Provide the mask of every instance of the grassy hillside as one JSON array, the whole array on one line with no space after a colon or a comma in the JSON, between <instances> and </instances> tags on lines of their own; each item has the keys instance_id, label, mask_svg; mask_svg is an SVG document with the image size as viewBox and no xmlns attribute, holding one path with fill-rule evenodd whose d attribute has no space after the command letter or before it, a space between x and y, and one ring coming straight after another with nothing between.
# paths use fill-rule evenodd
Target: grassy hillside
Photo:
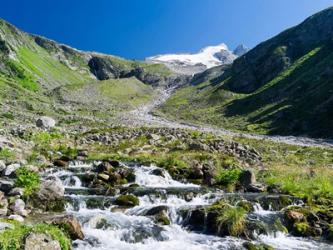
<instances>
[{"instance_id":1,"label":"grassy hillside","mask_svg":"<svg viewBox=\"0 0 333 250\"><path fill-rule=\"evenodd\" d=\"M333 19L333 9L329 9L310 18L300 25L282 33L255 48L239 59L228 69L215 68L209 71L215 71L196 76L192 85L179 89L159 110L171 117L195 122L208 123L228 129L266 134L299 135L307 135L315 137L333 138L332 128L333 124L333 56L332 52L333 44L329 39L331 32L330 27L316 39L310 39L307 35L299 36L302 31L315 35L317 25L326 25ZM294 41L290 47L283 46L287 41ZM320 26L320 31L324 28ZM299 45L296 50L295 45Z\"/></svg>"},{"instance_id":2,"label":"grassy hillside","mask_svg":"<svg viewBox=\"0 0 333 250\"><path fill-rule=\"evenodd\" d=\"M0 18L0 101L0 117L3 121L17 123L18 121L33 122L39 115L49 115L64 123L71 124L79 124L96 123L109 124L117 113L130 110L151 100L154 96L154 88L170 83L172 79L177 78L174 74L163 65L127 60L113 56L90 52L83 52L42 37L25 33Z\"/></svg>"}]
</instances>

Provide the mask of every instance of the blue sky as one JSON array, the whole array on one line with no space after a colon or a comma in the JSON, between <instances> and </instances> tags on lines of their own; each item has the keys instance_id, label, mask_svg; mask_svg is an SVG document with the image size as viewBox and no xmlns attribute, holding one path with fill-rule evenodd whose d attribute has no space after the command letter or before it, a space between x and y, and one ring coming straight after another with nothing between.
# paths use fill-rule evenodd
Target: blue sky
<instances>
[{"instance_id":1,"label":"blue sky","mask_svg":"<svg viewBox=\"0 0 333 250\"><path fill-rule=\"evenodd\" d=\"M131 59L141 59L151 55L174 52L194 52L205 46L218 44L224 42L232 49L241 43L253 47L260 42L269 38L287 28L298 24L308 16L329 6L333 6L333 0L93 0L8 0L1 3L0 17L28 32L39 34L80 49L97 51L117 55Z\"/></svg>"}]
</instances>

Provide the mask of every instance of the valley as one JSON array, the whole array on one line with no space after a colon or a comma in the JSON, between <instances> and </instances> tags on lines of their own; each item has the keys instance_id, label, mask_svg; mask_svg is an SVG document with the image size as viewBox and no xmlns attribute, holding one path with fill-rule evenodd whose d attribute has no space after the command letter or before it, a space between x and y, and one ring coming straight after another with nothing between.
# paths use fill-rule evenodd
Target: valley
<instances>
[{"instance_id":1,"label":"valley","mask_svg":"<svg viewBox=\"0 0 333 250\"><path fill-rule=\"evenodd\" d=\"M333 9L329 8L307 19L299 25L287 30L250 50L241 45L231 52L225 44L207 47L196 54L169 54L150 57L143 61L130 60L102 53L81 51L40 36L26 33L0 18L0 249L51 250L87 249L104 250L150 249L245 250L333 250L333 166L331 37L332 33Z\"/></svg>"}]
</instances>

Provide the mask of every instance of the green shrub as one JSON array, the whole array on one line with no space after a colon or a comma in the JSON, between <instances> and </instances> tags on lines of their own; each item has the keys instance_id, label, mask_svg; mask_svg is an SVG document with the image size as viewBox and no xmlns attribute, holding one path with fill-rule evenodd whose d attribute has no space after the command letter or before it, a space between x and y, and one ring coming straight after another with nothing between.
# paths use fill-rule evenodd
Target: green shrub
<instances>
[{"instance_id":1,"label":"green shrub","mask_svg":"<svg viewBox=\"0 0 333 250\"><path fill-rule=\"evenodd\" d=\"M57 132L48 132L44 131L46 132L41 132L32 134L32 135L25 139L28 140L33 141L35 145L34 148L35 151L47 157L48 157L48 155L49 151L53 151L54 149L52 145L58 140L62 139L63 137L63 135Z\"/></svg>"},{"instance_id":2,"label":"green shrub","mask_svg":"<svg viewBox=\"0 0 333 250\"><path fill-rule=\"evenodd\" d=\"M242 172L242 170L238 168L233 168L229 169L220 169L217 174L216 177L216 179L219 184L227 186L236 184L237 183Z\"/></svg>"},{"instance_id":3,"label":"green shrub","mask_svg":"<svg viewBox=\"0 0 333 250\"><path fill-rule=\"evenodd\" d=\"M69 250L71 247L71 242L69 238L57 227L52 225L42 224L33 225L33 226L24 225L14 221L3 221L9 223L13 225L13 229L8 229L0 232L0 249L9 250L23 249L24 241L27 235L32 232L37 233L43 233L51 236L55 240L59 242L62 250Z\"/></svg>"},{"instance_id":4,"label":"green shrub","mask_svg":"<svg viewBox=\"0 0 333 250\"><path fill-rule=\"evenodd\" d=\"M49 144L55 139L59 139L63 138L63 135L57 132L48 132L44 131L46 132L41 132L33 134L29 139L33 141L36 144L41 145L45 145Z\"/></svg>"},{"instance_id":5,"label":"green shrub","mask_svg":"<svg viewBox=\"0 0 333 250\"><path fill-rule=\"evenodd\" d=\"M25 196L29 196L31 195L38 190L40 183L40 179L39 174L29 170L25 167L21 167L23 168L19 168L16 172L16 180L15 185L18 187L20 187L24 188L24 192Z\"/></svg>"},{"instance_id":6,"label":"green shrub","mask_svg":"<svg viewBox=\"0 0 333 250\"><path fill-rule=\"evenodd\" d=\"M15 155L14 151L13 151L8 148L3 148L0 152L0 159L2 160L6 160L6 161L15 159Z\"/></svg>"}]
</instances>

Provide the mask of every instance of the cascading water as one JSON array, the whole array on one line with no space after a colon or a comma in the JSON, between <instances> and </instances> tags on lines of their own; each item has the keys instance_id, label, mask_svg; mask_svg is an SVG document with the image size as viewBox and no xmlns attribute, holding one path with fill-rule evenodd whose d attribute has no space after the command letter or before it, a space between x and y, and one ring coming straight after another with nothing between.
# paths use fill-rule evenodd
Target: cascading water
<instances>
[{"instance_id":1,"label":"cascading water","mask_svg":"<svg viewBox=\"0 0 333 250\"><path fill-rule=\"evenodd\" d=\"M67 213L75 215L81 223L85 236L85 241L76 241L72 244L74 249L91 250L149 250L153 249L164 250L206 250L229 249L243 249L242 245L245 240L234 237L217 237L187 230L183 225L183 219L180 210L207 206L226 196L223 192L204 190L198 185L182 183L172 179L166 171L153 166L133 166L136 178L134 183L144 189L144 193L139 196L140 205L127 209L116 207L113 202L116 197L101 195L94 189L87 187L80 177L92 170L93 164L73 163L66 170L50 169L44 175L56 175L62 180L66 188ZM287 235L280 232L276 232L268 235L258 234L254 243L265 243L282 250L293 249L332 249L330 245ZM162 206L167 207L167 211L171 224L163 226L156 224L152 216L145 216L148 210ZM264 221L278 215L278 211L265 210L258 204L254 205L255 210L250 216L255 220ZM91 207L91 203L99 205Z\"/></svg>"}]
</instances>

